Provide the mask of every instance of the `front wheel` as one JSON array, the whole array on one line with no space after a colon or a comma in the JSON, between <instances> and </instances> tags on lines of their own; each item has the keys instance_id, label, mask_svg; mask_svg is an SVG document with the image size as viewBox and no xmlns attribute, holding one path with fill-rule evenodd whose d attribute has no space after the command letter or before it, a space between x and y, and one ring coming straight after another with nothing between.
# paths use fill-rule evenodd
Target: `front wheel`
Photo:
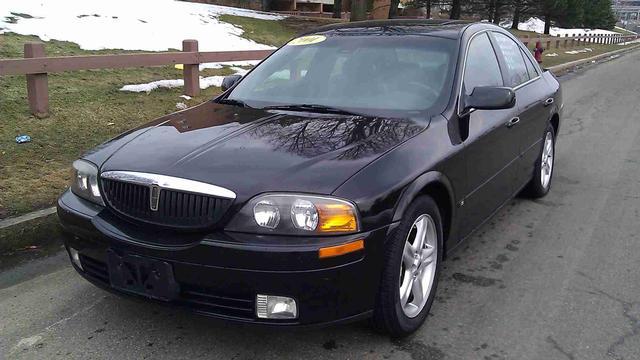
<instances>
[{"instance_id":1,"label":"front wheel","mask_svg":"<svg viewBox=\"0 0 640 360\"><path fill-rule=\"evenodd\" d=\"M373 320L376 328L393 336L405 336L417 330L426 319L434 299L442 260L443 239L442 222L438 206L430 196L421 196L412 203L407 210L397 230L388 241L386 251L384 267Z\"/></svg>"},{"instance_id":2,"label":"front wheel","mask_svg":"<svg viewBox=\"0 0 640 360\"><path fill-rule=\"evenodd\" d=\"M549 192L553 173L555 156L555 132L553 126L549 125L543 137L543 144L541 153L536 163L534 173L532 178L526 189L526 194L533 198L540 198L545 196Z\"/></svg>"}]
</instances>

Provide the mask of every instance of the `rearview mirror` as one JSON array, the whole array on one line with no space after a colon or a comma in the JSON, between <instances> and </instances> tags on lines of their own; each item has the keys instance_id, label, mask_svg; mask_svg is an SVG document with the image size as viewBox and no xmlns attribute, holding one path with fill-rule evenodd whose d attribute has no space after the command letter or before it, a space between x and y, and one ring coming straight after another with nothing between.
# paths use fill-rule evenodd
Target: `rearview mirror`
<instances>
[{"instance_id":1,"label":"rearview mirror","mask_svg":"<svg viewBox=\"0 0 640 360\"><path fill-rule=\"evenodd\" d=\"M511 89L506 87L476 87L471 94L464 97L464 113L467 113L473 110L489 110L508 109L515 106L516 98L515 92Z\"/></svg>"},{"instance_id":2,"label":"rearview mirror","mask_svg":"<svg viewBox=\"0 0 640 360\"><path fill-rule=\"evenodd\" d=\"M225 76L223 79L221 86L222 90L225 91L234 86L242 77L243 76L235 74L233 75Z\"/></svg>"}]
</instances>

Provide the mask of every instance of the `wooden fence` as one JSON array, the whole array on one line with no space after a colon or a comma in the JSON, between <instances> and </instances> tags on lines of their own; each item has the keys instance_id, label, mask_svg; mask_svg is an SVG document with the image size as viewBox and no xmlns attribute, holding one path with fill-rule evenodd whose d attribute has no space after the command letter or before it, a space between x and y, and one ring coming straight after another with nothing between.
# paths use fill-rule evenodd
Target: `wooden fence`
<instances>
[{"instance_id":1,"label":"wooden fence","mask_svg":"<svg viewBox=\"0 0 640 360\"><path fill-rule=\"evenodd\" d=\"M518 38L527 46L534 45L539 40L544 49L558 48L571 48L579 46L584 46L590 44L608 45L613 44L618 44L631 41L638 39L638 35L607 34L581 35L572 35L566 34L564 37L560 36L531 36L525 35Z\"/></svg>"},{"instance_id":2,"label":"wooden fence","mask_svg":"<svg viewBox=\"0 0 640 360\"><path fill-rule=\"evenodd\" d=\"M37 117L43 118L49 115L48 79L47 73L82 70L162 66L178 64L183 64L184 94L194 97L200 93L199 76L199 63L256 60L261 60L271 54L272 50L231 51L219 52L199 52L197 40L183 40L183 52L136 53L132 54L53 57L46 57L43 43L25 43L24 48L24 59L12 59L0 60L0 76L11 75L26 75L28 100L31 112Z\"/></svg>"},{"instance_id":3,"label":"wooden fence","mask_svg":"<svg viewBox=\"0 0 640 360\"><path fill-rule=\"evenodd\" d=\"M31 113L40 118L48 116L49 110L48 81L48 73L80 70L143 67L183 64L184 94L191 96L198 95L200 91L199 80L199 64L210 62L219 62L253 60L260 60L271 54L273 50L232 51L220 52L198 52L198 42L194 40L184 40L182 52L141 53L114 55L103 55L56 57L46 57L43 43L28 43L24 45L24 59L12 59L0 60L0 76L11 75L26 75L28 99ZM635 35L624 36L619 34L613 35L588 35L557 37L521 37L520 40L529 47L537 41L541 41L541 45L547 49L551 49L554 44L556 48L565 48L595 44L616 44L635 40L639 37Z\"/></svg>"}]
</instances>

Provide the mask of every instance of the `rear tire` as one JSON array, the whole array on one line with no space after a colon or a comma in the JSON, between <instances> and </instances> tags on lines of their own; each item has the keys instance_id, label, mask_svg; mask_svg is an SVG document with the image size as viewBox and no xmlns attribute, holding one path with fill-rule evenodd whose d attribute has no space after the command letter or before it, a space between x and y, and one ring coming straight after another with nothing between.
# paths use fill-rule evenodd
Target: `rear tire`
<instances>
[{"instance_id":1,"label":"rear tire","mask_svg":"<svg viewBox=\"0 0 640 360\"><path fill-rule=\"evenodd\" d=\"M435 201L430 196L420 196L414 200L406 211L399 226L387 241L386 248L384 267L374 312L373 323L376 329L396 337L406 336L417 330L424 322L429 312L435 296L442 260L443 238L442 221L439 209Z\"/></svg>"},{"instance_id":2,"label":"rear tire","mask_svg":"<svg viewBox=\"0 0 640 360\"><path fill-rule=\"evenodd\" d=\"M551 187L551 184L555 162L555 131L552 125L549 124L542 139L543 144L540 154L536 163L533 176L530 182L525 189L525 194L531 198L542 198L548 193Z\"/></svg>"}]
</instances>

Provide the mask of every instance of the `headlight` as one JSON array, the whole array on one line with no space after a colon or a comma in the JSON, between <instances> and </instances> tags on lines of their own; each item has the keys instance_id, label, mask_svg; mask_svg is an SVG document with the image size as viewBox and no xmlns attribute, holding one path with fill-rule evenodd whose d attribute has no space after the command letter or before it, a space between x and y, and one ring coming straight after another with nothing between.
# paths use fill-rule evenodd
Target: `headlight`
<instances>
[{"instance_id":1,"label":"headlight","mask_svg":"<svg viewBox=\"0 0 640 360\"><path fill-rule=\"evenodd\" d=\"M105 206L100 194L98 182L98 168L93 164L84 160L76 160L73 164L73 178L71 182L71 191L76 195L90 201L100 205Z\"/></svg>"},{"instance_id":2,"label":"headlight","mask_svg":"<svg viewBox=\"0 0 640 360\"><path fill-rule=\"evenodd\" d=\"M233 219L226 229L230 231L246 232L267 234L298 235L345 234L359 231L358 217L356 208L351 202L333 197L290 194L265 194L257 197L249 201Z\"/></svg>"}]
</instances>

